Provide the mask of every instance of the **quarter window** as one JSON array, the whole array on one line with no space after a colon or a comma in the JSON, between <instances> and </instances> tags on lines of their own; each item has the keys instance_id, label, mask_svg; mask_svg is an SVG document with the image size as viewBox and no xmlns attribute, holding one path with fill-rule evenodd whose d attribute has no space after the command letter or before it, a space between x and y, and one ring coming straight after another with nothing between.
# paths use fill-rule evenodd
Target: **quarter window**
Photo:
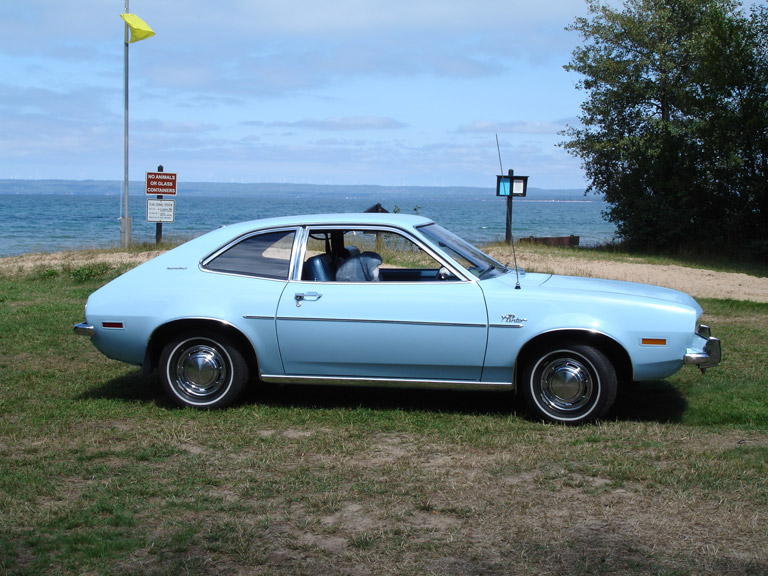
<instances>
[{"instance_id":1,"label":"quarter window","mask_svg":"<svg viewBox=\"0 0 768 576\"><path fill-rule=\"evenodd\" d=\"M292 248L295 235L295 230L286 230L252 235L242 240L203 264L205 268L212 271L287 280L289 275Z\"/></svg>"}]
</instances>

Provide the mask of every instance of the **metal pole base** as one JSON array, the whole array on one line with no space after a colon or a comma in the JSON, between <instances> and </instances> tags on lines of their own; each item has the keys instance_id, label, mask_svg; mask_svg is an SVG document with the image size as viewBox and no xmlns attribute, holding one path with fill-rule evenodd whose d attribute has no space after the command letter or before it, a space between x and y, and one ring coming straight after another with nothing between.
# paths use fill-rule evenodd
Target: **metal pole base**
<instances>
[{"instance_id":1,"label":"metal pole base","mask_svg":"<svg viewBox=\"0 0 768 576\"><path fill-rule=\"evenodd\" d=\"M124 217L120 219L120 226L121 244L121 248L127 248L131 245L132 229L132 217Z\"/></svg>"}]
</instances>

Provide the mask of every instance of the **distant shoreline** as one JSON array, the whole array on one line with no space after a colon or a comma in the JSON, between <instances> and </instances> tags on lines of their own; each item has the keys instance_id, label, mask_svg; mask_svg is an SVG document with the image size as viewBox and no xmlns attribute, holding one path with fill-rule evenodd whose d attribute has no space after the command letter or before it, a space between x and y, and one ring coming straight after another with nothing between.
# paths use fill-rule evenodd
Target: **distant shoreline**
<instances>
[{"instance_id":1,"label":"distant shoreline","mask_svg":"<svg viewBox=\"0 0 768 576\"><path fill-rule=\"evenodd\" d=\"M185 182L181 178L178 183L179 195L193 196L214 194L224 189L232 196L240 196L287 193L298 194L333 195L345 193L363 196L378 196L406 191L410 191L444 195L450 197L465 196L482 196L495 197L495 188L490 185L486 187L454 186L429 186L353 184L259 183L209 182ZM114 180L77 180L55 179L24 180L20 179L0 179L0 194L52 194L48 189L51 185L66 187L67 192L59 194L109 196L122 194L122 181ZM544 189L529 186L527 197L519 200L555 200L563 198L591 198L583 201L600 201L600 197L596 195L585 196L585 189ZM145 181L131 180L129 184L129 194L144 194Z\"/></svg>"}]
</instances>

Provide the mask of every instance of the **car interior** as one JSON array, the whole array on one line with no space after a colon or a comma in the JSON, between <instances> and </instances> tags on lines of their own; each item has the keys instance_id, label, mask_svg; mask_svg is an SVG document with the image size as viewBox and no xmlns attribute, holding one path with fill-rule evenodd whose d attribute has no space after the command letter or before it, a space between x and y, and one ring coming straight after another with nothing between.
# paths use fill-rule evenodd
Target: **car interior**
<instances>
[{"instance_id":1,"label":"car interior","mask_svg":"<svg viewBox=\"0 0 768 576\"><path fill-rule=\"evenodd\" d=\"M442 280L458 280L433 258L405 237L389 232L342 230L316 230L310 232L305 260L302 270L302 279L307 281L326 282L374 282L383 281L412 282ZM387 254L386 262L382 256L382 252Z\"/></svg>"}]
</instances>

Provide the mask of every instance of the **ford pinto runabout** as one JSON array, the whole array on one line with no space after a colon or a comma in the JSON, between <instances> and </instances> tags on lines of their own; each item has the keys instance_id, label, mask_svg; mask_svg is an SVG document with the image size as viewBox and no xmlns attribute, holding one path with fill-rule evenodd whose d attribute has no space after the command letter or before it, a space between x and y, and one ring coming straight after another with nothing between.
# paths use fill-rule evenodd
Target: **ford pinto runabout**
<instances>
[{"instance_id":1,"label":"ford pinto runabout","mask_svg":"<svg viewBox=\"0 0 768 576\"><path fill-rule=\"evenodd\" d=\"M536 418L575 425L602 417L613 405L620 382L665 378L689 363L704 370L720 363L721 344L699 320L703 310L691 296L674 290L633 283L532 273L503 265L425 217L393 214L339 214L274 218L225 226L188 242L118 277L88 297L84 322L74 327L108 357L143 367L147 373L157 368L163 390L179 405L207 409L223 407L235 402L249 382L508 390L522 394Z\"/></svg>"}]
</instances>

